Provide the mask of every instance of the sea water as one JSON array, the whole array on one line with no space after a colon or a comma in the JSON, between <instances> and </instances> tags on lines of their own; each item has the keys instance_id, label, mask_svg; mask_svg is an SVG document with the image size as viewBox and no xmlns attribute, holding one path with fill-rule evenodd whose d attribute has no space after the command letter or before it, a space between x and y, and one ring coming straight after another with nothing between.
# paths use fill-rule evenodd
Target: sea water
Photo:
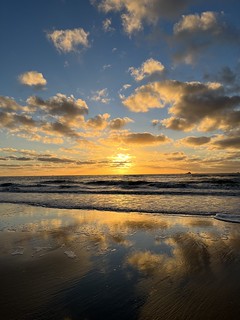
<instances>
[{"instance_id":1,"label":"sea water","mask_svg":"<svg viewBox=\"0 0 240 320\"><path fill-rule=\"evenodd\" d=\"M185 174L181 175L131 175L87 176L10 177L0 177L0 203L19 203L55 208L101 210L108 211L149 213L160 214L203 215L233 215L240 214L239 210L240 182L240 174Z\"/></svg>"}]
</instances>

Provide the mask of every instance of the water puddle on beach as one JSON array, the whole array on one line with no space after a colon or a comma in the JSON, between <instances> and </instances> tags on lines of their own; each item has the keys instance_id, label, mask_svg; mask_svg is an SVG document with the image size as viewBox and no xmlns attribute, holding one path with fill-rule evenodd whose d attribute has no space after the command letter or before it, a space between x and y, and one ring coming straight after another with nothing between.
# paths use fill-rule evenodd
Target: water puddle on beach
<instances>
[{"instance_id":1,"label":"water puddle on beach","mask_svg":"<svg viewBox=\"0 0 240 320\"><path fill-rule=\"evenodd\" d=\"M240 293L240 225L216 220L211 217L176 216L79 210L52 209L12 204L0 204L0 270L1 278L0 301L0 319L45 319L73 320L78 319L172 319L238 319L240 311L239 299Z\"/></svg>"}]
</instances>

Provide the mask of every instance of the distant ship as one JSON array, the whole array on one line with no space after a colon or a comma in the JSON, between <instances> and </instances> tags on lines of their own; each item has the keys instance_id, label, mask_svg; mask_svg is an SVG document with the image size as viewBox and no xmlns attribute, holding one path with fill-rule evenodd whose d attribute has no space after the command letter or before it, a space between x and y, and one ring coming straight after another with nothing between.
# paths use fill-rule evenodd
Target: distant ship
<instances>
[{"instance_id":1,"label":"distant ship","mask_svg":"<svg viewBox=\"0 0 240 320\"><path fill-rule=\"evenodd\" d=\"M190 175L192 174L192 173L190 171L185 174Z\"/></svg>"}]
</instances>

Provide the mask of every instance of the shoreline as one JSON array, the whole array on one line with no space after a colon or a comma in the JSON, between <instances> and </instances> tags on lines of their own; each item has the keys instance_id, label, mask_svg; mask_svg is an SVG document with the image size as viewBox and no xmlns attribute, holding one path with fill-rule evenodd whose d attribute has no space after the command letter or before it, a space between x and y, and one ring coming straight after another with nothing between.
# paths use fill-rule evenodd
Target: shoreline
<instances>
[{"instance_id":1,"label":"shoreline","mask_svg":"<svg viewBox=\"0 0 240 320\"><path fill-rule=\"evenodd\" d=\"M0 308L2 316L7 319L62 319L67 318L73 320L81 318L98 319L184 319L187 314L189 319L235 319L240 311L238 300L240 292L239 282L240 252L240 228L238 224L227 223L201 216L158 215L88 210L56 209L14 204L0 204L0 244L0 269L3 279L0 292Z\"/></svg>"}]
</instances>

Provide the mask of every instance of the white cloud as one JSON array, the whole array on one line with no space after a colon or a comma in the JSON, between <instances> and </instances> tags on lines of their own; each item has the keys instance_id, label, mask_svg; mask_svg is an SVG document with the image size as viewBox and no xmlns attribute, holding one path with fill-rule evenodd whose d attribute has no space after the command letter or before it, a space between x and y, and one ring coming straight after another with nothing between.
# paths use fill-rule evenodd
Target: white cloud
<instances>
[{"instance_id":1,"label":"white cloud","mask_svg":"<svg viewBox=\"0 0 240 320\"><path fill-rule=\"evenodd\" d=\"M147 77L158 74L158 75L163 73L165 69L161 62L158 61L151 58L142 63L142 65L138 68L130 67L129 70L132 76L136 81L140 81Z\"/></svg>"},{"instance_id":2,"label":"white cloud","mask_svg":"<svg viewBox=\"0 0 240 320\"><path fill-rule=\"evenodd\" d=\"M129 84L124 84L122 88L124 90L125 90L131 87L131 85Z\"/></svg>"},{"instance_id":3,"label":"white cloud","mask_svg":"<svg viewBox=\"0 0 240 320\"><path fill-rule=\"evenodd\" d=\"M211 12L207 11L209 12L204 12L201 14L193 14L185 16L182 16L182 18L179 22L174 25L174 34L179 34L183 32L192 32L205 31L213 33L218 33L221 31L221 27L219 24L218 18L218 14L215 12Z\"/></svg>"},{"instance_id":4,"label":"white cloud","mask_svg":"<svg viewBox=\"0 0 240 320\"><path fill-rule=\"evenodd\" d=\"M20 75L18 78L21 84L28 86L37 87L43 87L47 84L47 80L44 78L43 74L36 71L28 71L30 72L26 72Z\"/></svg>"},{"instance_id":5,"label":"white cloud","mask_svg":"<svg viewBox=\"0 0 240 320\"><path fill-rule=\"evenodd\" d=\"M106 64L104 65L103 65L102 69L105 70L111 68L113 66L110 64Z\"/></svg>"},{"instance_id":6,"label":"white cloud","mask_svg":"<svg viewBox=\"0 0 240 320\"><path fill-rule=\"evenodd\" d=\"M228 96L225 92L222 84L211 82L204 83L198 82L183 82L171 80L151 83L137 88L132 95L123 100L124 105L134 112L146 112L152 108L160 108L169 107L170 118L161 120L162 125L169 129L185 131L189 131L196 127L200 131L211 131L219 129L224 131L238 128L240 121L240 113L239 109L240 101L240 95Z\"/></svg>"},{"instance_id":7,"label":"white cloud","mask_svg":"<svg viewBox=\"0 0 240 320\"><path fill-rule=\"evenodd\" d=\"M156 24L160 18L167 19L179 14L185 9L190 2L190 0L183 0L179 1L173 0L103 0L98 3L98 8L106 13L111 12L109 11L121 12L121 16L123 27L126 33L130 35L142 29L144 23L151 24ZM95 3L97 1L92 1Z\"/></svg>"},{"instance_id":8,"label":"white cloud","mask_svg":"<svg viewBox=\"0 0 240 320\"><path fill-rule=\"evenodd\" d=\"M112 100L108 97L108 93L107 88L103 88L105 89L98 90L95 92L94 93L92 97L91 96L91 100L99 102L106 104L107 104Z\"/></svg>"},{"instance_id":9,"label":"white cloud","mask_svg":"<svg viewBox=\"0 0 240 320\"><path fill-rule=\"evenodd\" d=\"M102 24L103 26L103 30L106 32L111 32L115 30L112 26L112 22L110 18L106 18L103 22Z\"/></svg>"},{"instance_id":10,"label":"white cloud","mask_svg":"<svg viewBox=\"0 0 240 320\"><path fill-rule=\"evenodd\" d=\"M76 28L74 29L60 30L56 30L52 32L47 32L47 36L53 43L56 48L61 52L67 53L73 51L77 51L78 47L80 46L87 47L89 46L88 37L89 33L84 31L84 29L80 28Z\"/></svg>"}]
</instances>

